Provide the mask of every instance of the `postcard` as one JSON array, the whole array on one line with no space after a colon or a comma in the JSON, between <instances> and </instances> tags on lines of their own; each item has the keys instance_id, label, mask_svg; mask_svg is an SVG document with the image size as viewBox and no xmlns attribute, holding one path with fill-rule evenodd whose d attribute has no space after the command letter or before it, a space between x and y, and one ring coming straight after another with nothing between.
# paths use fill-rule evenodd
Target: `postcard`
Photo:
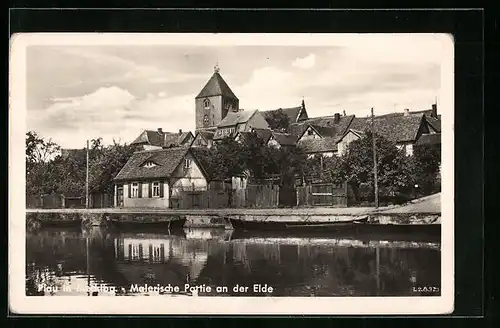
<instances>
[{"instance_id":1,"label":"postcard","mask_svg":"<svg viewBox=\"0 0 500 328\"><path fill-rule=\"evenodd\" d=\"M187 315L204 314L368 315L375 314L450 314L454 307L454 38L445 34L315 34L29 33L13 35L10 46L9 173L9 299L11 312L22 314L144 314Z\"/></svg>"}]
</instances>

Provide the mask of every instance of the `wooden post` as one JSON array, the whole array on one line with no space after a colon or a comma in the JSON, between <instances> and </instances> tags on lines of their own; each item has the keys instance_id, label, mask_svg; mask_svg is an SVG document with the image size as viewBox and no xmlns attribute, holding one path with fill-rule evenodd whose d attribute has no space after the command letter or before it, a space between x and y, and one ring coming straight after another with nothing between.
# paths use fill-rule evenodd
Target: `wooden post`
<instances>
[{"instance_id":1,"label":"wooden post","mask_svg":"<svg viewBox=\"0 0 500 328\"><path fill-rule=\"evenodd\" d=\"M89 142L87 139L86 146L86 209L90 208L89 207Z\"/></svg>"},{"instance_id":2,"label":"wooden post","mask_svg":"<svg viewBox=\"0 0 500 328\"><path fill-rule=\"evenodd\" d=\"M377 295L379 295L380 291L380 250L378 245L376 248L376 279L377 291Z\"/></svg>"},{"instance_id":3,"label":"wooden post","mask_svg":"<svg viewBox=\"0 0 500 328\"><path fill-rule=\"evenodd\" d=\"M87 234L86 239L86 260L87 278L87 286L89 289L88 293L86 294L89 296L91 296L90 287L91 283L90 282L90 263L89 244L89 237Z\"/></svg>"},{"instance_id":4,"label":"wooden post","mask_svg":"<svg viewBox=\"0 0 500 328\"><path fill-rule=\"evenodd\" d=\"M374 115L373 106L371 109L371 114L372 134L373 154L373 164L374 184L374 190L375 204L375 208L379 208L378 191L378 181L377 170L378 172L377 165L376 142L375 137L374 119Z\"/></svg>"}]
</instances>

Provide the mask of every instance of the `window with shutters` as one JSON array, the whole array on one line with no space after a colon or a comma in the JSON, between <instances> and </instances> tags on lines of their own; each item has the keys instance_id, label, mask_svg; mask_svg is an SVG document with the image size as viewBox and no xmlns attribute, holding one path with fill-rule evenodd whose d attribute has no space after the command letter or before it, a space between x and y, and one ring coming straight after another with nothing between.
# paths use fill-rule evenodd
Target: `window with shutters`
<instances>
[{"instance_id":1,"label":"window with shutters","mask_svg":"<svg viewBox=\"0 0 500 328\"><path fill-rule=\"evenodd\" d=\"M138 198L139 196L139 186L137 182L133 182L135 183L132 183L131 188L131 197L134 198Z\"/></svg>"},{"instance_id":2,"label":"window with shutters","mask_svg":"<svg viewBox=\"0 0 500 328\"><path fill-rule=\"evenodd\" d=\"M153 182L152 185L152 197L160 197L160 183L158 182Z\"/></svg>"}]
</instances>

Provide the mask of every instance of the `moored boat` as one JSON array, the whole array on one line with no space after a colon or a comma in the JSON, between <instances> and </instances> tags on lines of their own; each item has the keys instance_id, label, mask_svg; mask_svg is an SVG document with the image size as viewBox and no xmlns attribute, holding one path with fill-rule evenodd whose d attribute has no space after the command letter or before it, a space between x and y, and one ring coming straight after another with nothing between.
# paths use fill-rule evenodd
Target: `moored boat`
<instances>
[{"instance_id":1,"label":"moored boat","mask_svg":"<svg viewBox=\"0 0 500 328\"><path fill-rule=\"evenodd\" d=\"M344 220L338 221L334 220L330 221L290 221L258 220L246 220L231 218L229 218L233 229L245 231L283 231L318 232L346 230L352 229L355 227L355 223L361 223L367 221L369 217L356 217L351 220Z\"/></svg>"},{"instance_id":2,"label":"moored boat","mask_svg":"<svg viewBox=\"0 0 500 328\"><path fill-rule=\"evenodd\" d=\"M132 219L124 219L120 217L111 217L106 220L107 224L112 227L120 229L131 230L151 230L149 229L157 230L174 231L179 230L183 230L184 225L186 221L186 217L182 217L165 219L142 217L139 219L134 218Z\"/></svg>"}]
</instances>

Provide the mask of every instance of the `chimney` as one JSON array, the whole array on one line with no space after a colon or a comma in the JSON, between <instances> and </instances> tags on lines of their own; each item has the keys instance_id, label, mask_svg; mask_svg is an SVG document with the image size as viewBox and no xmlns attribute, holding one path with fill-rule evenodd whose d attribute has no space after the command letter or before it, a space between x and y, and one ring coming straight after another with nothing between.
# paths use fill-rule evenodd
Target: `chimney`
<instances>
[{"instance_id":1,"label":"chimney","mask_svg":"<svg viewBox=\"0 0 500 328\"><path fill-rule=\"evenodd\" d=\"M340 113L335 113L334 116L334 123L338 123L340 120Z\"/></svg>"},{"instance_id":2,"label":"chimney","mask_svg":"<svg viewBox=\"0 0 500 328\"><path fill-rule=\"evenodd\" d=\"M158 128L157 130L159 134L162 134L163 133L162 128Z\"/></svg>"},{"instance_id":3,"label":"chimney","mask_svg":"<svg viewBox=\"0 0 500 328\"><path fill-rule=\"evenodd\" d=\"M182 135L182 129L179 129L179 135Z\"/></svg>"},{"instance_id":4,"label":"chimney","mask_svg":"<svg viewBox=\"0 0 500 328\"><path fill-rule=\"evenodd\" d=\"M438 117L437 110L437 104L432 104L431 117L437 118Z\"/></svg>"},{"instance_id":5,"label":"chimney","mask_svg":"<svg viewBox=\"0 0 500 328\"><path fill-rule=\"evenodd\" d=\"M343 116L346 116L346 113L344 109L343 112Z\"/></svg>"},{"instance_id":6,"label":"chimney","mask_svg":"<svg viewBox=\"0 0 500 328\"><path fill-rule=\"evenodd\" d=\"M409 116L410 115L409 110L407 107L405 110L404 108L404 116Z\"/></svg>"}]
</instances>

